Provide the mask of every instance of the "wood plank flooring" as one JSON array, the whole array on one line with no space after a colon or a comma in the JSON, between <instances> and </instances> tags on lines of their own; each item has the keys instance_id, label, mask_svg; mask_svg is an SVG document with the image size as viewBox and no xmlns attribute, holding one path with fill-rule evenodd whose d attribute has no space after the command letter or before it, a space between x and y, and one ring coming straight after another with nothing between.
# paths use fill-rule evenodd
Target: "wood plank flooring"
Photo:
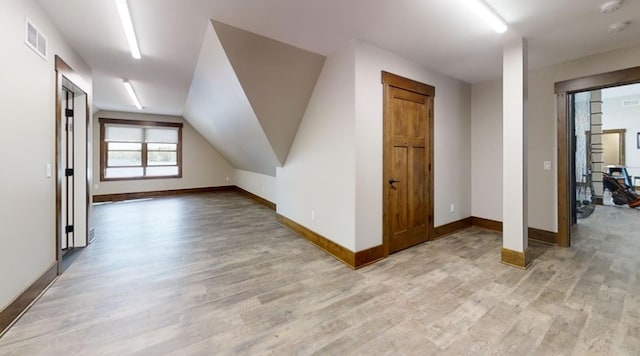
<instances>
[{"instance_id":1,"label":"wood plank flooring","mask_svg":"<svg viewBox=\"0 0 640 356\"><path fill-rule=\"evenodd\" d=\"M598 207L592 216L576 226L571 249L534 244L531 248L535 259L530 269L525 271L500 264L501 234L474 227L402 252L355 272L277 224L272 211L239 194L228 192L102 205L95 207L96 242L83 251L53 286L0 340L0 355L233 355L237 354L318 355L639 355L640 347L640 211Z\"/></svg>"}]
</instances>

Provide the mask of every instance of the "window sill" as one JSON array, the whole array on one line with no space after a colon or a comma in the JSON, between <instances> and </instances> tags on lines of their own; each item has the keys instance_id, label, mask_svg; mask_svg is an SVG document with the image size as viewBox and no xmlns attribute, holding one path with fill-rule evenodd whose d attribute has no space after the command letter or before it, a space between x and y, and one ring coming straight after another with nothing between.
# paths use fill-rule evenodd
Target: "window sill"
<instances>
[{"instance_id":1,"label":"window sill","mask_svg":"<svg viewBox=\"0 0 640 356\"><path fill-rule=\"evenodd\" d=\"M142 177L134 177L112 178L107 178L101 177L100 180L101 182L120 181L126 181L147 180L168 179L177 179L182 178L182 175L176 175L172 176L164 176Z\"/></svg>"}]
</instances>

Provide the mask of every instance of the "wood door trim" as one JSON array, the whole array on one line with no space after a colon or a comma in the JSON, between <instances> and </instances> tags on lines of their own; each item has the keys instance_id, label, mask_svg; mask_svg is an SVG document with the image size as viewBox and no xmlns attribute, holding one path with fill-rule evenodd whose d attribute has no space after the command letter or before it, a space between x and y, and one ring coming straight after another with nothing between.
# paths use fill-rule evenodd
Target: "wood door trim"
<instances>
[{"instance_id":1,"label":"wood door trim","mask_svg":"<svg viewBox=\"0 0 640 356\"><path fill-rule=\"evenodd\" d=\"M56 186L55 216L56 224L55 236L56 240L56 257L57 271L58 275L62 273L61 256L60 232L62 226L60 210L61 210L62 200L61 190L63 177L59 175L61 153L63 148L60 135L60 131L62 127L62 113L61 100L62 96L63 76L77 88L83 92L85 104L85 169L90 171L89 162L90 153L87 143L89 141L91 133L89 132L90 122L90 115L89 98L88 94L81 89L79 84L83 82L82 77L76 72L59 56L55 54L55 66L56 80L55 95L56 99L55 108L55 151L54 178ZM89 215L91 202L90 189L91 182L88 174L84 174L86 180L85 205L85 209L86 229L85 233L87 246L89 243Z\"/></svg>"},{"instance_id":2,"label":"wood door trim","mask_svg":"<svg viewBox=\"0 0 640 356\"><path fill-rule=\"evenodd\" d=\"M570 247L570 216L571 212L570 191L571 184L569 174L570 170L569 147L570 141L568 127L568 102L569 95L579 92L601 89L629 84L640 83L640 66L563 81L555 83L555 93L557 97L557 160L558 164L557 181L557 221L558 225L557 242L559 246Z\"/></svg>"},{"instance_id":3,"label":"wood door trim","mask_svg":"<svg viewBox=\"0 0 640 356\"><path fill-rule=\"evenodd\" d=\"M246 196L258 203L276 212L277 208L275 203L263 198L244 189L240 187L236 186L235 185L235 190L241 194L242 194Z\"/></svg>"},{"instance_id":4,"label":"wood door trim","mask_svg":"<svg viewBox=\"0 0 640 356\"><path fill-rule=\"evenodd\" d=\"M61 220L62 198L62 178L59 173L60 165L60 157L62 150L61 136L60 133L62 122L62 117L61 113L62 107L61 101L62 95L62 80L63 74L71 71L70 67L56 55L55 60L56 81L55 121L55 153L53 174L56 187L55 204L55 244L56 248L55 252L56 270L56 274L60 274L61 245L60 240L61 236L60 233L62 224Z\"/></svg>"},{"instance_id":5,"label":"wood door trim","mask_svg":"<svg viewBox=\"0 0 640 356\"><path fill-rule=\"evenodd\" d=\"M178 195L195 194L236 191L236 186L218 186L216 187L210 187L194 188L180 189L156 191L139 192L117 193L113 194L93 195L93 203L110 202L114 202L128 200L165 197L169 197Z\"/></svg>"},{"instance_id":6,"label":"wood door trim","mask_svg":"<svg viewBox=\"0 0 640 356\"><path fill-rule=\"evenodd\" d=\"M640 66L626 69L577 78L555 83L555 94L566 93L573 93L607 88L611 87L637 83L640 77Z\"/></svg>"},{"instance_id":7,"label":"wood door trim","mask_svg":"<svg viewBox=\"0 0 640 356\"><path fill-rule=\"evenodd\" d=\"M441 234L445 232L449 234L462 230L471 226L478 227L498 232L503 232L503 224L501 221L493 220L472 216L472 217L456 221L452 223L441 226L435 228L436 232L436 238L441 237ZM557 233L532 227L528 227L529 240L557 246ZM467 219L470 219L471 224L467 226ZM455 226L457 229L453 230Z\"/></svg>"},{"instance_id":8,"label":"wood door trim","mask_svg":"<svg viewBox=\"0 0 640 356\"><path fill-rule=\"evenodd\" d=\"M477 217L472 217L472 225L474 226L483 228L499 232L503 232L503 225L502 221L500 221L488 219Z\"/></svg>"},{"instance_id":9,"label":"wood door trim","mask_svg":"<svg viewBox=\"0 0 640 356\"><path fill-rule=\"evenodd\" d=\"M93 198L93 203L114 202L129 200L140 199L154 198L169 197L181 195L196 194L202 194L224 192L232 192L234 191L252 199L258 203L274 211L276 210L276 204L272 202L237 186L228 185L230 186L222 186L178 189L155 191L119 193L112 194L94 195Z\"/></svg>"},{"instance_id":10,"label":"wood door trim","mask_svg":"<svg viewBox=\"0 0 640 356\"><path fill-rule=\"evenodd\" d=\"M461 219L441 226L435 227L434 231L433 239L438 239L461 230L468 228L472 226L472 217L466 217L468 218Z\"/></svg>"},{"instance_id":11,"label":"wood door trim","mask_svg":"<svg viewBox=\"0 0 640 356\"><path fill-rule=\"evenodd\" d=\"M141 120L120 119L106 118L98 118L99 128L99 135L100 139L99 146L100 151L99 153L100 161L99 159L100 181L106 181L104 182L115 181L153 180L162 179L178 179L182 178L183 166L183 160L182 156L183 152L183 123ZM146 170L149 166L147 162L147 142L139 142L142 146L142 151L141 155L142 161L141 166L145 175L134 177L112 178L106 178L106 168L124 168L122 167L107 166L107 154L108 156L107 143L105 140L106 126L107 124L146 127L164 127L173 128L177 130L178 141L176 145L176 152L177 160L176 164L178 171L177 175L163 176L146 176Z\"/></svg>"},{"instance_id":12,"label":"wood door trim","mask_svg":"<svg viewBox=\"0 0 640 356\"><path fill-rule=\"evenodd\" d=\"M558 244L558 237L556 233L545 230L529 227L528 230L528 236L529 240L545 243L545 244L556 245Z\"/></svg>"},{"instance_id":13,"label":"wood door trim","mask_svg":"<svg viewBox=\"0 0 640 356\"><path fill-rule=\"evenodd\" d=\"M510 249L502 248L501 251L501 263L512 266L522 269L527 270L531 263L531 257L528 248L523 252L511 250Z\"/></svg>"},{"instance_id":14,"label":"wood door trim","mask_svg":"<svg viewBox=\"0 0 640 356\"><path fill-rule=\"evenodd\" d=\"M382 83L385 84L406 90L433 97L435 96L435 87L422 83L403 77L393 74L388 72L382 71Z\"/></svg>"},{"instance_id":15,"label":"wood door trim","mask_svg":"<svg viewBox=\"0 0 640 356\"><path fill-rule=\"evenodd\" d=\"M14 300L6 308L0 312L0 337L12 326L47 289L56 278L58 269L57 262L54 262L36 281L27 288Z\"/></svg>"},{"instance_id":16,"label":"wood door trim","mask_svg":"<svg viewBox=\"0 0 640 356\"><path fill-rule=\"evenodd\" d=\"M280 214L276 214L276 221L283 226L290 230L294 233L338 260L354 270L376 262L384 258L384 245L379 245L362 251L354 252L313 231L302 225Z\"/></svg>"},{"instance_id":17,"label":"wood door trim","mask_svg":"<svg viewBox=\"0 0 640 356\"><path fill-rule=\"evenodd\" d=\"M429 143L428 152L428 181L428 212L427 240L433 239L435 235L434 222L434 173L435 169L434 162L434 117L435 95L435 87L384 71L381 71L381 80L384 88L383 99L383 177L388 177L387 171L388 153L386 148L390 146L391 140L390 136L386 132L388 117L388 99L390 88L394 87L429 96L432 98L429 109L428 136ZM385 194L386 188L383 188L383 243L384 257L389 256L389 234L388 229L390 228L386 222L388 215Z\"/></svg>"}]
</instances>

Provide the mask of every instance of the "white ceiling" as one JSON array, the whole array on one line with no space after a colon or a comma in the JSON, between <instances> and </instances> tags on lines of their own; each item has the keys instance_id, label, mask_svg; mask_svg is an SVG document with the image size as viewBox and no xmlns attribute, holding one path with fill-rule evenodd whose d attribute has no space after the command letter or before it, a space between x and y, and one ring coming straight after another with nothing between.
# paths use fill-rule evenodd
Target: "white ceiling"
<instances>
[{"instance_id":1,"label":"white ceiling","mask_svg":"<svg viewBox=\"0 0 640 356\"><path fill-rule=\"evenodd\" d=\"M496 34L476 17L458 0L150 0L129 0L131 11L143 58L137 62L130 56L113 0L36 0L86 61L94 69L94 104L103 110L135 111L122 86L121 78L130 78L145 108L144 112L174 115L182 115L208 20L212 19L311 51L325 55L342 46L352 38L360 39L419 62L429 67L471 83L499 77L501 73L501 43L506 36ZM614 22L640 18L640 1L627 0L621 10L608 15L600 14L599 8L606 0L486 0L510 25L510 31L520 33L529 40L530 66L537 67L640 43L640 24L634 23L624 32L613 34L607 32L607 27Z\"/></svg>"}]
</instances>

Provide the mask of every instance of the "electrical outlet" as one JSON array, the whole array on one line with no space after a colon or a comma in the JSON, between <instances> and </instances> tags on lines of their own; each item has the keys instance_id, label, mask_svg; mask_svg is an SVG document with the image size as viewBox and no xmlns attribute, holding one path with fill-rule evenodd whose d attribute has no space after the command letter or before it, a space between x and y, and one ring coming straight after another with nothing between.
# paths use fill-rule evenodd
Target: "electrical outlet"
<instances>
[{"instance_id":1,"label":"electrical outlet","mask_svg":"<svg viewBox=\"0 0 640 356\"><path fill-rule=\"evenodd\" d=\"M228 176L227 175L226 180L228 182L230 180Z\"/></svg>"},{"instance_id":2,"label":"electrical outlet","mask_svg":"<svg viewBox=\"0 0 640 356\"><path fill-rule=\"evenodd\" d=\"M450 206L450 212L452 215L455 211L455 206L456 205L452 204Z\"/></svg>"},{"instance_id":3,"label":"electrical outlet","mask_svg":"<svg viewBox=\"0 0 640 356\"><path fill-rule=\"evenodd\" d=\"M543 167L545 171L550 171L552 169L551 165L551 161L544 161L543 163Z\"/></svg>"},{"instance_id":4,"label":"electrical outlet","mask_svg":"<svg viewBox=\"0 0 640 356\"><path fill-rule=\"evenodd\" d=\"M311 220L314 221L315 221L315 210L312 210L311 213Z\"/></svg>"}]
</instances>

